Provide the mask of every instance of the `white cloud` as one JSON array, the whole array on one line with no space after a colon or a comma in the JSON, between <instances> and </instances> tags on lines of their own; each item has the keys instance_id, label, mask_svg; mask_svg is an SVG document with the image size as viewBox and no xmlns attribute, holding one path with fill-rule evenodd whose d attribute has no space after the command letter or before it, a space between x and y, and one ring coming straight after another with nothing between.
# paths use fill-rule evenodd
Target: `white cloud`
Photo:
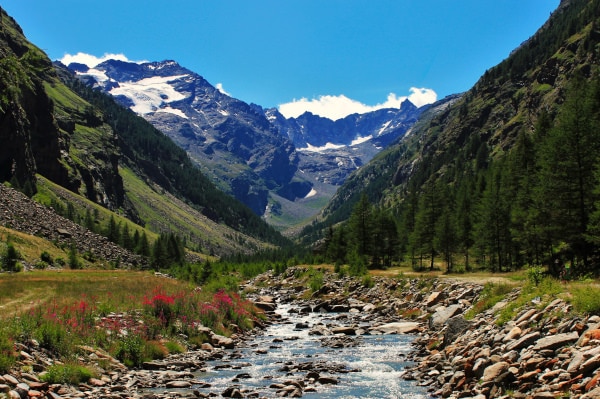
<instances>
[{"instance_id":1,"label":"white cloud","mask_svg":"<svg viewBox=\"0 0 600 399\"><path fill-rule=\"evenodd\" d=\"M224 94L231 97L231 94L225 90L222 83L217 83L215 86L217 90L223 94Z\"/></svg>"},{"instance_id":2,"label":"white cloud","mask_svg":"<svg viewBox=\"0 0 600 399\"><path fill-rule=\"evenodd\" d=\"M411 94L407 96L398 96L394 93L390 93L385 102L371 106L349 98L342 94L338 96L326 95L310 100L304 98L279 105L279 110L286 118L297 117L307 111L320 116L335 120L343 118L351 114L356 113L362 114L385 108L399 108L402 102L407 98L418 107L435 102L437 98L437 94L432 89L411 87L410 90Z\"/></svg>"},{"instance_id":3,"label":"white cloud","mask_svg":"<svg viewBox=\"0 0 600 399\"><path fill-rule=\"evenodd\" d=\"M93 55L81 52L74 55L70 54L65 54L60 60L64 65L68 65L73 62L87 65L89 68L93 68L99 64L107 60L111 59L123 61L127 62L131 62L142 63L147 61L132 61L127 58L124 54L116 54L106 53L101 57L97 57Z\"/></svg>"}]
</instances>

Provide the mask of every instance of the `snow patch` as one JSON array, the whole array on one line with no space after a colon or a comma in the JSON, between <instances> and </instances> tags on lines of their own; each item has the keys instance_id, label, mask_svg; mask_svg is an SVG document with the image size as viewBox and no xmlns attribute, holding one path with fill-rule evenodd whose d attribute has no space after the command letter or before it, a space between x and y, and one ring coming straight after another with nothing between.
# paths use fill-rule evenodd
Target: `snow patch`
<instances>
[{"instance_id":1,"label":"snow patch","mask_svg":"<svg viewBox=\"0 0 600 399\"><path fill-rule=\"evenodd\" d=\"M309 152L325 152L323 151L338 149L346 147L345 145L338 145L331 143L327 142L324 146L319 147L313 146L309 143L307 143L307 147L303 148L297 149L298 151Z\"/></svg>"},{"instance_id":2,"label":"snow patch","mask_svg":"<svg viewBox=\"0 0 600 399\"><path fill-rule=\"evenodd\" d=\"M317 191L313 188L311 188L311 191L304 197L305 199L308 198L315 196L317 193Z\"/></svg>"},{"instance_id":3,"label":"snow patch","mask_svg":"<svg viewBox=\"0 0 600 399\"><path fill-rule=\"evenodd\" d=\"M111 95L116 96L122 95L130 99L134 104L130 109L139 114L146 114L158 111L166 104L184 99L188 96L177 91L170 83L188 76L189 75L178 75L167 77L153 77L144 79L134 82L121 82L119 87L113 88L110 92Z\"/></svg>"},{"instance_id":4,"label":"snow patch","mask_svg":"<svg viewBox=\"0 0 600 399\"><path fill-rule=\"evenodd\" d=\"M374 137L371 135L364 137L359 137L353 140L350 145L351 146L359 145L360 144L368 141L372 139Z\"/></svg>"},{"instance_id":5,"label":"snow patch","mask_svg":"<svg viewBox=\"0 0 600 399\"><path fill-rule=\"evenodd\" d=\"M387 129L391 122L391 120L385 122L382 126L380 130L378 131L377 135L380 135Z\"/></svg>"},{"instance_id":6,"label":"snow patch","mask_svg":"<svg viewBox=\"0 0 600 399\"><path fill-rule=\"evenodd\" d=\"M229 116L230 115L229 112L228 112L224 110L220 110L218 111L221 115L225 116Z\"/></svg>"},{"instance_id":7,"label":"snow patch","mask_svg":"<svg viewBox=\"0 0 600 399\"><path fill-rule=\"evenodd\" d=\"M176 109L168 106L157 110L157 112L161 112L170 113L178 116L184 119L189 119L187 115L182 111L180 109Z\"/></svg>"},{"instance_id":8,"label":"snow patch","mask_svg":"<svg viewBox=\"0 0 600 399\"><path fill-rule=\"evenodd\" d=\"M86 76L90 76L94 78L98 83L102 84L107 81L108 81L112 80L107 76L105 72L97 69L91 68L86 72L80 73L82 72L77 72L77 75Z\"/></svg>"}]
</instances>

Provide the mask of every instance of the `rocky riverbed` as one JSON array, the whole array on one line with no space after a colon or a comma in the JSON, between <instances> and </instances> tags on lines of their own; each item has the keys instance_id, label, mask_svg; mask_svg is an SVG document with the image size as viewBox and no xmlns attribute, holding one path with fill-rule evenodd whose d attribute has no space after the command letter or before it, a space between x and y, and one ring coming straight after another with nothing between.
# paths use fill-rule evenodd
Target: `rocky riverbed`
<instances>
[{"instance_id":1,"label":"rocky riverbed","mask_svg":"<svg viewBox=\"0 0 600 399\"><path fill-rule=\"evenodd\" d=\"M247 283L243 289L269 317L267 324L245 336L222 337L208 331L211 341L200 348L159 361L145 363L143 369L129 370L107 354L92 348L81 347L80 361L94 365L100 372L99 377L79 386L51 385L40 381L39 375L55 360L35 342L19 343L20 364L12 373L0 377L0 394L12 398L141 398L214 397L256 398L285 397L329 397L361 370L349 361L331 361L325 356L292 357L277 361L272 375L262 376L263 384L254 384L248 354L265 357L274 349L293 345L295 335L265 340L269 327L293 323L297 336L311 336L330 352L359 350L372 337L388 338L395 335L411 337L412 343L405 352L393 353L405 370L392 375L395 380L408 380L413 385L403 385L396 390L409 390L411 397L396 393L394 397L505 398L600 398L600 316L574 316L570 305L561 299L536 298L517 311L513 319L501 325L496 324L499 310L518 297L518 288L509 294L506 300L466 321L464 316L477 300L483 288L480 284L443 279L374 277L369 285L355 279L326 273L323 285L315 293L310 290L301 268L291 268L281 275L264 274ZM219 383L208 377L222 375ZM308 318L312 314L321 315L320 319ZM353 397L365 397L364 393Z\"/></svg>"}]
</instances>

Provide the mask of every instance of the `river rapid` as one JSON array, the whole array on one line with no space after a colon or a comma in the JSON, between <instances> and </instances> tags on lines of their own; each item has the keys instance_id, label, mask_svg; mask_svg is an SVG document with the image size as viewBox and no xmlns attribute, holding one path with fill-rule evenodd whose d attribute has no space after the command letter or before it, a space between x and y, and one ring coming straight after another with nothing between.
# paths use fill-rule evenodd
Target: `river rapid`
<instances>
[{"instance_id":1,"label":"river rapid","mask_svg":"<svg viewBox=\"0 0 600 399\"><path fill-rule=\"evenodd\" d=\"M227 353L222 359L209 361L203 371L195 372L195 379L206 383L206 389L201 384L191 387L201 393L224 392L236 386L241 392L252 392L254 397L278 398L290 381L302 381L303 387L301 394L303 398L334 398L338 399L363 398L399 398L424 399L429 397L423 388L401 378L404 368L410 364L406 359L414 336L398 334L381 335L335 336L344 341L347 346L334 348L321 343L326 337L315 335L312 327L318 325L325 327L339 324L339 319L347 319L348 313L299 312L292 304L278 305L276 313L279 317L260 334L247 341L241 346Z\"/></svg>"}]
</instances>

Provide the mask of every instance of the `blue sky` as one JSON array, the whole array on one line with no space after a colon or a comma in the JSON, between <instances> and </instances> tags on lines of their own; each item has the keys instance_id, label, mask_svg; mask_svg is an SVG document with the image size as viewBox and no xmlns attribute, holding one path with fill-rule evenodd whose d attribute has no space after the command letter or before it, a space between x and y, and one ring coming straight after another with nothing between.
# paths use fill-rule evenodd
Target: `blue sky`
<instances>
[{"instance_id":1,"label":"blue sky","mask_svg":"<svg viewBox=\"0 0 600 399\"><path fill-rule=\"evenodd\" d=\"M16 19L29 39L55 59L81 52L100 57L106 54L124 54L128 59L157 61L172 59L203 76L214 85L219 85L234 97L266 107L278 106L290 115L307 109L336 118L343 114L397 103L408 96L415 102L427 102L469 89L485 71L507 57L511 51L535 32L558 6L559 0L191 0L154 1L150 0L106 0L100 1L74 0L0 0L0 6Z\"/></svg>"}]
</instances>

